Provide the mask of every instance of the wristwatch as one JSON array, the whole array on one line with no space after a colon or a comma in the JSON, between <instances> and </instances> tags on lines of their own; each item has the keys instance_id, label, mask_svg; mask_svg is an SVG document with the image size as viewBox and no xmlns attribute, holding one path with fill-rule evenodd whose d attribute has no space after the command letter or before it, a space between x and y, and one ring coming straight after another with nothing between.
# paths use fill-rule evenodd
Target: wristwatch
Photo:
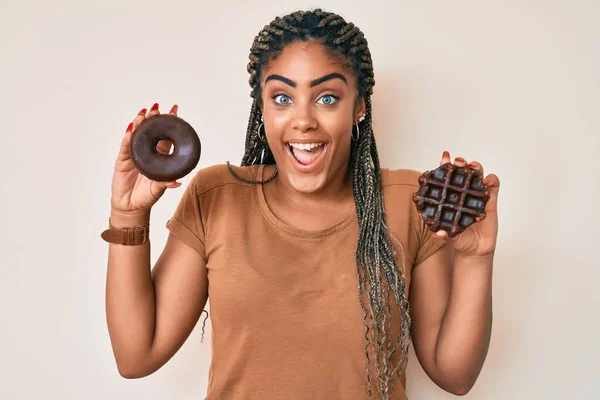
<instances>
[{"instance_id":1,"label":"wristwatch","mask_svg":"<svg viewBox=\"0 0 600 400\"><path fill-rule=\"evenodd\" d=\"M125 245L139 245L144 243L148 240L149 234L149 224L144 226L116 228L110 224L110 217L109 220L109 228L102 232L101 237L107 242Z\"/></svg>"}]
</instances>

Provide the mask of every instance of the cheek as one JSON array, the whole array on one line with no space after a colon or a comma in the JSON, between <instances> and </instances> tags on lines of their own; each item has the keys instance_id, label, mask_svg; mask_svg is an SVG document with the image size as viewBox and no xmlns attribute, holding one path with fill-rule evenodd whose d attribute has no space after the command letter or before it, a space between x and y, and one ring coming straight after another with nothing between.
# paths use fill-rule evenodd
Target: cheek
<instances>
[{"instance_id":1,"label":"cheek","mask_svg":"<svg viewBox=\"0 0 600 400\"><path fill-rule=\"evenodd\" d=\"M281 152L286 149L281 146L283 139L285 133L289 122L286 117L280 114L274 113L276 114L267 114L264 117L265 121L264 126L267 142L272 152L276 154Z\"/></svg>"},{"instance_id":2,"label":"cheek","mask_svg":"<svg viewBox=\"0 0 600 400\"><path fill-rule=\"evenodd\" d=\"M338 111L325 116L321 120L321 127L336 141L344 144L350 141L353 124L352 110L348 109L349 110L336 110Z\"/></svg>"},{"instance_id":3,"label":"cheek","mask_svg":"<svg viewBox=\"0 0 600 400\"><path fill-rule=\"evenodd\" d=\"M276 141L280 141L285 132L287 127L289 124L289 118L283 113L275 113L273 114L268 114L268 117L265 117L265 120L268 121L268 126L265 122L265 127L267 136L270 143L275 143Z\"/></svg>"}]
</instances>

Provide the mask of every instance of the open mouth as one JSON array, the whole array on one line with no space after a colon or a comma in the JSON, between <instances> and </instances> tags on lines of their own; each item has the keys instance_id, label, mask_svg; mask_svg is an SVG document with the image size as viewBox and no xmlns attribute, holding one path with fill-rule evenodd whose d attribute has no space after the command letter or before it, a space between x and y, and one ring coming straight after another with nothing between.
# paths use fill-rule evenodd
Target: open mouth
<instances>
[{"instance_id":1,"label":"open mouth","mask_svg":"<svg viewBox=\"0 0 600 400\"><path fill-rule=\"evenodd\" d=\"M286 145L289 153L296 162L295 164L303 170L316 168L326 153L327 145L325 142L301 143L288 142Z\"/></svg>"}]
</instances>

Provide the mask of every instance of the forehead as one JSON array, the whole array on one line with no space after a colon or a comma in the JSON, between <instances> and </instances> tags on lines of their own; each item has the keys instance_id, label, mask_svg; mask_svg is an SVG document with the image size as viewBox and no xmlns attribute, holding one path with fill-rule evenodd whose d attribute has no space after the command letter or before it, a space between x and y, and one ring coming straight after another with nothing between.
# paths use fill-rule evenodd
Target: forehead
<instances>
[{"instance_id":1,"label":"forehead","mask_svg":"<svg viewBox=\"0 0 600 400\"><path fill-rule=\"evenodd\" d=\"M336 72L343 74L347 79L349 84L354 84L354 76L343 66L343 60L330 54L324 46L318 43L312 42L295 42L286 46L278 56L267 65L262 75L261 79L263 84L267 76L274 74L278 74L295 81L300 85L304 84L331 73Z\"/></svg>"}]
</instances>

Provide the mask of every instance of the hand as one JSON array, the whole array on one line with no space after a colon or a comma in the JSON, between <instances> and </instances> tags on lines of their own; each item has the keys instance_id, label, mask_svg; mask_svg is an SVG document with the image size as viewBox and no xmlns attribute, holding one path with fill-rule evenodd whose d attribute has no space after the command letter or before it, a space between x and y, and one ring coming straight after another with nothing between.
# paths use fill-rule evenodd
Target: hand
<instances>
[{"instance_id":1,"label":"hand","mask_svg":"<svg viewBox=\"0 0 600 400\"><path fill-rule=\"evenodd\" d=\"M489 174L483 178L483 183L489 188L490 198L485 208L486 216L484 219L471 225L463 232L453 238L449 238L446 232L441 230L432 234L436 237L446 239L454 248L457 253L468 256L486 256L491 255L495 252L498 228L497 201L500 184L499 178L493 174ZM473 161L469 163L462 157L456 157L454 161L454 165L461 167L469 166L477 171L481 177L484 177L484 173L482 165L478 161ZM451 162L450 154L445 151L442 156L440 164L441 165Z\"/></svg>"},{"instance_id":2,"label":"hand","mask_svg":"<svg viewBox=\"0 0 600 400\"><path fill-rule=\"evenodd\" d=\"M139 125L147 118L160 114L158 104L154 104L147 116L146 109L142 109L127 128L121 143L120 150L115 165L111 188L112 192L111 203L112 211L120 215L137 215L149 213L151 208L165 192L167 188L176 188L182 184L176 181L164 182L153 181L140 173L130 157L129 150L132 134ZM161 140L157 146L157 152L164 154L169 154L172 143L167 140ZM174 105L168 114L177 115L178 106Z\"/></svg>"}]
</instances>

